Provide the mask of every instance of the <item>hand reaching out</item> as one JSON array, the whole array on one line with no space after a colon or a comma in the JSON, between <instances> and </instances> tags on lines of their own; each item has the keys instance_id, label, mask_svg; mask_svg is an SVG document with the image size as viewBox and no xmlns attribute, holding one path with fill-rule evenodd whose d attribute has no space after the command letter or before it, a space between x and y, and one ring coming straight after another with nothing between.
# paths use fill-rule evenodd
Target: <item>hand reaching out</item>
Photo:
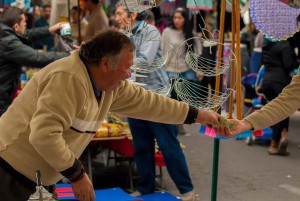
<instances>
[{"instance_id":1,"label":"hand reaching out","mask_svg":"<svg viewBox=\"0 0 300 201\"><path fill-rule=\"evenodd\" d=\"M57 31L61 29L63 24L66 24L64 23L58 23L50 27L49 26L49 31L52 35L53 34Z\"/></svg>"},{"instance_id":2,"label":"hand reaching out","mask_svg":"<svg viewBox=\"0 0 300 201\"><path fill-rule=\"evenodd\" d=\"M196 121L196 123L200 123L206 125L210 127L214 126L218 126L219 124L219 120L221 117L219 114L213 111L209 110L203 110L199 109L198 111L198 115Z\"/></svg>"},{"instance_id":3,"label":"hand reaching out","mask_svg":"<svg viewBox=\"0 0 300 201\"><path fill-rule=\"evenodd\" d=\"M228 124L227 126L222 125L214 126L215 131L219 136L226 137L232 137L241 133L247 130L248 130L252 129L252 125L248 122L246 120L228 119L226 120L233 125L229 128Z\"/></svg>"}]
</instances>

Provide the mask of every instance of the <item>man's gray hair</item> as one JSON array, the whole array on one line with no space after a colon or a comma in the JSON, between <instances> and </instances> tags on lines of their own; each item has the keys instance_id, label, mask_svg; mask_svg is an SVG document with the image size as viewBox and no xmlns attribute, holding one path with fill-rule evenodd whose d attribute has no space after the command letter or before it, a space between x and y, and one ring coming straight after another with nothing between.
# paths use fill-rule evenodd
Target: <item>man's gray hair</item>
<instances>
[{"instance_id":1,"label":"man's gray hair","mask_svg":"<svg viewBox=\"0 0 300 201\"><path fill-rule=\"evenodd\" d=\"M99 64L104 57L107 57L111 59L116 63L117 60L119 60L121 54L123 49L126 48L133 52L135 48L134 44L129 37L122 33L114 30L108 30L101 32L98 34L92 39L85 43L81 45L81 47L79 51L79 54L81 58L84 62L99 65Z\"/></svg>"}]
</instances>

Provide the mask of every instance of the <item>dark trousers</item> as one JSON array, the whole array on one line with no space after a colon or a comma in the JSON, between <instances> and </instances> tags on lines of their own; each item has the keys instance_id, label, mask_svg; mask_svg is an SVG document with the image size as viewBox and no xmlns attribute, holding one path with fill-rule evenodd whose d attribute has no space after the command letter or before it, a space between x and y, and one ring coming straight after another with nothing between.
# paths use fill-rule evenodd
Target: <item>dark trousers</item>
<instances>
[{"instance_id":1,"label":"dark trousers","mask_svg":"<svg viewBox=\"0 0 300 201\"><path fill-rule=\"evenodd\" d=\"M278 84L273 82L263 81L263 85L262 87L263 93L269 101L271 101L277 97L282 91L285 86L281 84ZM272 126L271 127L273 131L272 139L276 142L279 142L281 137L281 133L283 129L286 129L288 132L289 122L289 118L287 118L283 120Z\"/></svg>"},{"instance_id":2,"label":"dark trousers","mask_svg":"<svg viewBox=\"0 0 300 201\"><path fill-rule=\"evenodd\" d=\"M36 183L30 180L26 177L18 172L5 161L1 158L0 159L0 200L11 201L26 201L29 199L30 195L34 193L36 190ZM50 186L52 187L46 187L47 190L52 190L49 192L55 192L55 190L54 186Z\"/></svg>"},{"instance_id":3,"label":"dark trousers","mask_svg":"<svg viewBox=\"0 0 300 201\"><path fill-rule=\"evenodd\" d=\"M154 122L136 119L129 118L128 120L131 131L132 132L134 149L135 153L134 154L137 169L140 179L137 189L140 193L145 194L153 193L155 189L155 160L154 153L155 155L154 146L155 144L154 139L156 139L159 147L164 157L167 169L170 176L176 185L181 194L183 194L193 190L193 185L189 173L185 157L179 142L177 138L177 132L176 125L158 123Z\"/></svg>"}]
</instances>

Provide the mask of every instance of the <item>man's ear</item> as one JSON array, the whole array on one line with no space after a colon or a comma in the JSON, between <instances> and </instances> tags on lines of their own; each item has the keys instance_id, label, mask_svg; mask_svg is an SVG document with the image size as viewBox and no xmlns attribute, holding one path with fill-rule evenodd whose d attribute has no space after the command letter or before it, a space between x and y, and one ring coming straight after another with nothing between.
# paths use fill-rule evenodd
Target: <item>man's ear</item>
<instances>
[{"instance_id":1,"label":"man's ear","mask_svg":"<svg viewBox=\"0 0 300 201\"><path fill-rule=\"evenodd\" d=\"M109 65L110 61L108 57L103 57L101 60L100 65L102 66L100 66L103 70L103 72L108 72L110 68Z\"/></svg>"},{"instance_id":2,"label":"man's ear","mask_svg":"<svg viewBox=\"0 0 300 201\"><path fill-rule=\"evenodd\" d=\"M15 23L12 27L12 28L15 32L19 26L18 23Z\"/></svg>"}]
</instances>

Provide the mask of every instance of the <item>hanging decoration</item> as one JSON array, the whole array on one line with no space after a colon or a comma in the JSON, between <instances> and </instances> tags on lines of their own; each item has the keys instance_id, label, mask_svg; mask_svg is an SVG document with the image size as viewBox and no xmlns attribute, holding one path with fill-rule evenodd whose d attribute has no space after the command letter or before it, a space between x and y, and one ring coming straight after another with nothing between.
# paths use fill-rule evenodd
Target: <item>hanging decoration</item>
<instances>
[{"instance_id":1,"label":"hanging decoration","mask_svg":"<svg viewBox=\"0 0 300 201\"><path fill-rule=\"evenodd\" d=\"M293 36L297 32L299 31L299 26L297 23L296 19L300 13L300 9L294 8L289 6L278 0L251 0L250 5L250 13L253 21L257 29L264 33L268 37L278 40L285 40L289 37Z\"/></svg>"}]
</instances>

